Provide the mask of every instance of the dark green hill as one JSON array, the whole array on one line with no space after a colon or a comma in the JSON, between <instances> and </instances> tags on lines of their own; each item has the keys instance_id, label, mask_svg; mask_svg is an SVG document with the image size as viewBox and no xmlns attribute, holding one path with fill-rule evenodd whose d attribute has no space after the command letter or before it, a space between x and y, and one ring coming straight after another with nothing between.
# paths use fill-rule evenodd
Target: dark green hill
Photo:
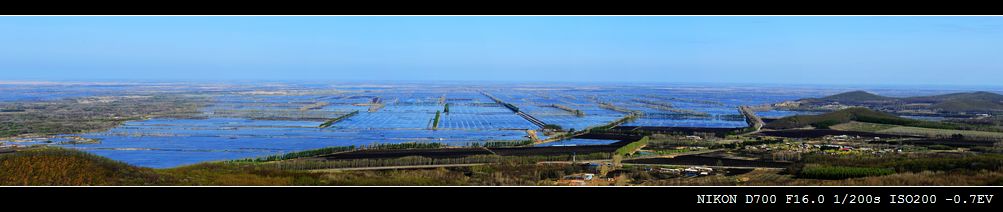
<instances>
[{"instance_id":1,"label":"dark green hill","mask_svg":"<svg viewBox=\"0 0 1003 212\"><path fill-rule=\"evenodd\" d=\"M766 127L772 129L782 129L801 128L810 126L825 129L833 125L855 121L873 123L934 128L942 128L953 129L958 127L945 123L917 120L899 117L894 115L865 108L850 108L823 114L815 115L801 115L785 117L768 123Z\"/></svg>"},{"instance_id":2,"label":"dark green hill","mask_svg":"<svg viewBox=\"0 0 1003 212\"><path fill-rule=\"evenodd\" d=\"M981 92L959 93L955 93L942 95L922 97L912 97L903 99L903 101L910 103L931 103L931 108L949 112L982 112L1003 111L1003 95L989 92L979 91Z\"/></svg>"},{"instance_id":3,"label":"dark green hill","mask_svg":"<svg viewBox=\"0 0 1003 212\"><path fill-rule=\"evenodd\" d=\"M878 95L864 91L852 91L819 98L817 100L832 102L853 102L876 101L889 101L897 99L892 97L887 97Z\"/></svg>"},{"instance_id":4,"label":"dark green hill","mask_svg":"<svg viewBox=\"0 0 1003 212\"><path fill-rule=\"evenodd\" d=\"M925 98L946 101L949 100L958 100L979 99L995 101L1003 101L1003 95L998 94L990 92L978 91L979 92L958 93L946 94L926 97ZM925 97L918 97L919 98L923 98Z\"/></svg>"},{"instance_id":5,"label":"dark green hill","mask_svg":"<svg viewBox=\"0 0 1003 212\"><path fill-rule=\"evenodd\" d=\"M1003 95L985 91L947 94L940 95L898 98L882 96L864 91L852 91L819 98L810 98L799 100L803 104L809 107L817 107L837 102L842 105L858 106L872 108L882 108L882 110L910 110L923 109L935 112L950 113L960 113L964 112L973 113L994 113L1003 112Z\"/></svg>"}]
</instances>

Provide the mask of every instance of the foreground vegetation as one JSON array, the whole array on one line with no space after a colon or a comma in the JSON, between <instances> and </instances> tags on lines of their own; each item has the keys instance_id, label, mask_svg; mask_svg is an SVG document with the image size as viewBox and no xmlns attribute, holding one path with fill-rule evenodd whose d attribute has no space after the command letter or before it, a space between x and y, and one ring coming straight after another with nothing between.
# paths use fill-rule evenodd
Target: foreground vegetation
<instances>
[{"instance_id":1,"label":"foreground vegetation","mask_svg":"<svg viewBox=\"0 0 1003 212\"><path fill-rule=\"evenodd\" d=\"M279 166L280 163L234 162L211 162L169 169L153 169L136 167L91 154L74 150L51 147L0 154L0 168L5 171L0 173L0 185L136 185L214 185L231 186L266 185L277 186L300 185L547 185L565 175L584 171L580 166L561 164L535 164L546 157L505 157L490 165L470 167L400 170L346 171L318 172Z\"/></svg>"},{"instance_id":2,"label":"foreground vegetation","mask_svg":"<svg viewBox=\"0 0 1003 212\"><path fill-rule=\"evenodd\" d=\"M80 151L51 147L45 147L0 155L0 185L263 185L552 185L566 175L578 173L595 173L617 179L615 184L626 185L1000 185L1003 181L1003 154L947 154L919 153L888 156L833 155L819 154L807 156L797 165L785 171L764 169L736 175L717 175L695 178L681 178L647 171L633 165L627 166L618 171L589 169L583 166L566 163L540 163L547 161L570 161L572 155L552 156L507 156L485 155L470 157L437 159L417 157L323 161L302 160L304 157L342 149L334 148L322 149L287 155L288 160L244 160L221 162L210 162L169 169L155 169L136 167ZM370 170L341 170L338 168L414 165L454 164L475 164L474 166L439 168ZM578 160L606 160L615 157L614 153L572 156Z\"/></svg>"},{"instance_id":3,"label":"foreground vegetation","mask_svg":"<svg viewBox=\"0 0 1003 212\"><path fill-rule=\"evenodd\" d=\"M136 167L106 158L79 151L59 148L41 148L0 155L0 185L22 185L45 186L74 185L155 185L172 183L169 177L162 176L152 169Z\"/></svg>"}]
</instances>

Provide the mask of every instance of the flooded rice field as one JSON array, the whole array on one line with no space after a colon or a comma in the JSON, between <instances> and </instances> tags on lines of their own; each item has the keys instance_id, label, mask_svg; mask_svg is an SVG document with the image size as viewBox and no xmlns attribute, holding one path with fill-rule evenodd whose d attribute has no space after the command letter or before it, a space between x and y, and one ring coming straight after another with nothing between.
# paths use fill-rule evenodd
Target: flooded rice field
<instances>
[{"instance_id":1,"label":"flooded rice field","mask_svg":"<svg viewBox=\"0 0 1003 212\"><path fill-rule=\"evenodd\" d=\"M539 124L535 124L511 109L491 99L486 93L516 107L519 111L548 125L558 125L564 130L580 130L603 125L622 117L631 111L643 112L644 116L623 126L690 127L734 128L747 126L736 108L740 105L758 105L825 95L836 91L812 90L789 90L734 86L646 86L600 85L507 85L501 84L467 85L383 84L303 84L263 83L265 84L187 85L168 84L156 86L89 87L78 92L55 92L54 96L43 95L48 92L75 89L71 87L46 87L42 90L24 91L24 87L2 87L13 91L0 95L0 101L34 100L94 95L153 95L167 93L211 98L200 110L200 114L181 117L153 117L149 119L126 122L108 131L66 135L95 140L97 142L49 142L49 144L79 149L139 166L162 168L202 162L256 157L333 146L361 146L379 143L436 142L456 146L463 146L492 141L520 141L529 139L528 130L535 130L537 138L546 139ZM615 140L571 139L545 144L541 146L573 146L610 144ZM787 111L765 111L764 117L793 115ZM318 127L327 121L340 116L347 116L324 128Z\"/></svg>"}]
</instances>

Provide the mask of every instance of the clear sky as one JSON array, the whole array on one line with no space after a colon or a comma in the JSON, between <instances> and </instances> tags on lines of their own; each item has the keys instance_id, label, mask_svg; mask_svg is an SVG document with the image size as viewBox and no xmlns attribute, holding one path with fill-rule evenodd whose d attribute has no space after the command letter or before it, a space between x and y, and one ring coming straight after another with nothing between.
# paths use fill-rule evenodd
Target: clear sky
<instances>
[{"instance_id":1,"label":"clear sky","mask_svg":"<svg viewBox=\"0 0 1003 212\"><path fill-rule=\"evenodd\" d=\"M995 85L1003 83L1003 17L590 17L281 17L30 17L0 16L0 80L388 80L646 82L810 83L829 84L909 84Z\"/></svg>"}]
</instances>

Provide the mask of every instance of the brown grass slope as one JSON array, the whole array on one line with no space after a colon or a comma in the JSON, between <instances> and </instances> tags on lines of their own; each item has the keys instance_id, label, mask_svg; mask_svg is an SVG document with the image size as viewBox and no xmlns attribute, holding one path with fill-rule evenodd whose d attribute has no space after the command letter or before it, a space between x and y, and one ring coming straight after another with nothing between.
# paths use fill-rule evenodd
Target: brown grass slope
<instances>
[{"instance_id":1,"label":"brown grass slope","mask_svg":"<svg viewBox=\"0 0 1003 212\"><path fill-rule=\"evenodd\" d=\"M43 148L0 155L0 185L13 186L29 185L34 186L83 186L106 185L156 185L165 181L164 177L155 173L153 169L134 167L121 162L79 151L59 148Z\"/></svg>"}]
</instances>

